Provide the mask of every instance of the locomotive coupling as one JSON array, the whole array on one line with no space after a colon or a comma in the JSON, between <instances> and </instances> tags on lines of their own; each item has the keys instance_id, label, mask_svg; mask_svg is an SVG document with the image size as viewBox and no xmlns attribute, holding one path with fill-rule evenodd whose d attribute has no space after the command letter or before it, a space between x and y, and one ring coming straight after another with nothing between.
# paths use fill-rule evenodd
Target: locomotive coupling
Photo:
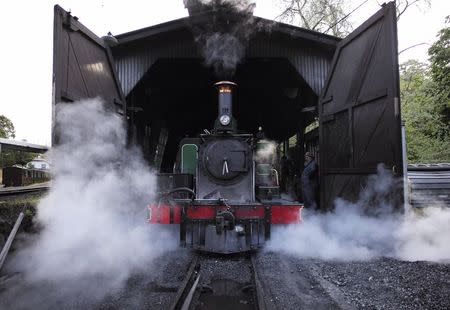
<instances>
[{"instance_id":1,"label":"locomotive coupling","mask_svg":"<svg viewBox=\"0 0 450 310\"><path fill-rule=\"evenodd\" d=\"M223 211L218 211L215 219L216 229L217 234L221 234L224 230L224 229L229 230L234 230L235 228L235 217L231 210L225 210Z\"/></svg>"}]
</instances>

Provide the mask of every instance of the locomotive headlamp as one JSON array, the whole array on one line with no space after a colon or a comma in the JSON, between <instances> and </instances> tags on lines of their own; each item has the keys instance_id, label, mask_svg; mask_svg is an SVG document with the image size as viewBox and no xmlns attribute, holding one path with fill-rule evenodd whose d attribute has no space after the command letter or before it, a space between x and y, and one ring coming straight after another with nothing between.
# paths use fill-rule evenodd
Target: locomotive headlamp
<instances>
[{"instance_id":1,"label":"locomotive headlamp","mask_svg":"<svg viewBox=\"0 0 450 310\"><path fill-rule=\"evenodd\" d=\"M222 115L219 120L220 120L220 123L224 126L225 126L229 124L231 120L229 116L227 115Z\"/></svg>"}]
</instances>

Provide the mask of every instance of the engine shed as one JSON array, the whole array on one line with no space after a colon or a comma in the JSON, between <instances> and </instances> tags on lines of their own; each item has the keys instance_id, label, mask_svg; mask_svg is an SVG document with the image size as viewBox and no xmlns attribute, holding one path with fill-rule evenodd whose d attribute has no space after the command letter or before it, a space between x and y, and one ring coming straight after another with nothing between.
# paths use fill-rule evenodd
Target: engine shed
<instances>
[{"instance_id":1,"label":"engine shed","mask_svg":"<svg viewBox=\"0 0 450 310\"><path fill-rule=\"evenodd\" d=\"M348 37L343 39L242 13L200 5L198 1L187 1L188 17L110 37L98 37L62 8L55 5L54 36L54 104L99 96L126 120L130 142L141 146L145 157L151 165L162 172L170 172L173 167L179 142L183 137L196 135L212 127L217 113L216 92L212 85L223 77L234 81L238 86L233 103L234 116L238 121L238 129L250 133L256 133L260 125L268 138L281 144L283 152L293 157L297 174L301 173L305 147L314 149L320 144L321 203L323 208L330 208L335 197L355 198L367 175L375 173L377 164L382 162L399 177L403 172L400 125L396 24L394 4L389 3ZM234 69L224 75L206 64L203 38L214 33L225 33L224 29L229 29L240 38L239 58ZM319 139L305 140L305 128L314 122L318 123ZM237 33L233 25L240 25L244 33ZM57 143L57 125L52 133ZM224 42L221 53L228 46Z\"/></svg>"},{"instance_id":2,"label":"engine shed","mask_svg":"<svg viewBox=\"0 0 450 310\"><path fill-rule=\"evenodd\" d=\"M198 12L188 17L167 23L116 36L120 44L112 48L112 52L118 76L126 99L130 124L130 132L131 140L143 146L146 157L163 171L171 171L179 139L185 135L193 136L212 127L216 110L216 92L212 85L221 78L213 68L206 66L201 45L197 43L201 25L216 22L210 12ZM338 39L333 37L251 16L252 24L264 30L251 32L245 46L245 55L239 61L231 79L238 84L234 106L235 116L240 130L254 134L261 125L269 139L280 141L286 140L302 131L317 115L316 107L321 90L325 82ZM226 21L235 22L232 14Z\"/></svg>"}]
</instances>

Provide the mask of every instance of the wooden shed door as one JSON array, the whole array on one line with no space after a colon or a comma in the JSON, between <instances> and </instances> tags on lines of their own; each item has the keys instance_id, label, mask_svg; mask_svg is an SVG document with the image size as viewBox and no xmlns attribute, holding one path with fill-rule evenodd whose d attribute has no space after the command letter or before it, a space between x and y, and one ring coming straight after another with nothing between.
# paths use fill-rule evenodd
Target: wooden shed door
<instances>
[{"instance_id":1,"label":"wooden shed door","mask_svg":"<svg viewBox=\"0 0 450 310\"><path fill-rule=\"evenodd\" d=\"M54 8L54 36L53 59L53 112L56 104L63 102L70 102L82 99L100 97L107 105L119 113L124 114L125 108L125 100L118 80L114 69L112 57L109 49L102 39L98 37L92 32L80 23L77 19L57 5ZM53 143L57 133L53 132Z\"/></svg>"},{"instance_id":2,"label":"wooden shed door","mask_svg":"<svg viewBox=\"0 0 450 310\"><path fill-rule=\"evenodd\" d=\"M399 92L399 83L396 16L395 6L392 2L387 4L373 16L338 44L329 76L319 102L320 180L320 199L321 208L327 209L332 207L337 196L354 202L364 185L368 175L376 173L376 167L381 162L396 176L402 176L401 127Z\"/></svg>"}]
</instances>

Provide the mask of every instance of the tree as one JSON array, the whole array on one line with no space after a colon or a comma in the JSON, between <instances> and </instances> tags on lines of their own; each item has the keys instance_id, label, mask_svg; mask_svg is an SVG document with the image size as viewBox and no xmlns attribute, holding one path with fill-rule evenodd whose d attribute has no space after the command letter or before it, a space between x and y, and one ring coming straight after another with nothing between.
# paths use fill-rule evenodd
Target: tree
<instances>
[{"instance_id":1,"label":"tree","mask_svg":"<svg viewBox=\"0 0 450 310\"><path fill-rule=\"evenodd\" d=\"M352 26L348 20L344 18L346 14L348 0L279 0L284 8L283 12L278 17L280 20L312 30L326 33L330 30L333 35L341 37L351 32Z\"/></svg>"},{"instance_id":2,"label":"tree","mask_svg":"<svg viewBox=\"0 0 450 310\"><path fill-rule=\"evenodd\" d=\"M359 3L351 0L278 0L281 4L283 8L282 13L277 17L282 21L300 26L312 30L324 33L330 33L339 37L344 37L354 28L347 18L370 0L361 0ZM396 0L397 20L412 6L430 6L430 0ZM382 2L378 2L381 6Z\"/></svg>"},{"instance_id":3,"label":"tree","mask_svg":"<svg viewBox=\"0 0 450 310\"><path fill-rule=\"evenodd\" d=\"M446 130L441 134L450 134L450 16L446 16L446 26L438 32L438 39L430 48L428 52L430 57L431 77L434 83L437 108L442 118L446 125Z\"/></svg>"},{"instance_id":4,"label":"tree","mask_svg":"<svg viewBox=\"0 0 450 310\"><path fill-rule=\"evenodd\" d=\"M431 77L429 65L414 60L410 60L400 65L400 84L402 104L402 116L405 121L408 157L408 161L413 163L424 162L441 162L450 160L450 133L447 129L448 125L442 115L439 108L438 99L436 95L436 85Z\"/></svg>"},{"instance_id":5,"label":"tree","mask_svg":"<svg viewBox=\"0 0 450 310\"><path fill-rule=\"evenodd\" d=\"M34 153L27 152L14 150L9 150L5 151L2 151L2 164L1 162L2 167L7 167L11 166L16 165L26 166L27 164L28 163L38 156L38 154Z\"/></svg>"},{"instance_id":6,"label":"tree","mask_svg":"<svg viewBox=\"0 0 450 310\"><path fill-rule=\"evenodd\" d=\"M413 6L420 6L418 7L425 6L430 6L430 0L396 0L397 20L399 20L402 15L406 12L406 10Z\"/></svg>"},{"instance_id":7,"label":"tree","mask_svg":"<svg viewBox=\"0 0 450 310\"><path fill-rule=\"evenodd\" d=\"M13 124L6 116L2 115L0 115L0 138L15 138L15 129Z\"/></svg>"},{"instance_id":8,"label":"tree","mask_svg":"<svg viewBox=\"0 0 450 310\"><path fill-rule=\"evenodd\" d=\"M25 152L12 150L8 150L2 149L4 150L0 150L0 168L11 166L17 164L21 165L25 165L38 155L35 153ZM6 116L0 115L0 138L15 138L15 129L13 124Z\"/></svg>"}]
</instances>

